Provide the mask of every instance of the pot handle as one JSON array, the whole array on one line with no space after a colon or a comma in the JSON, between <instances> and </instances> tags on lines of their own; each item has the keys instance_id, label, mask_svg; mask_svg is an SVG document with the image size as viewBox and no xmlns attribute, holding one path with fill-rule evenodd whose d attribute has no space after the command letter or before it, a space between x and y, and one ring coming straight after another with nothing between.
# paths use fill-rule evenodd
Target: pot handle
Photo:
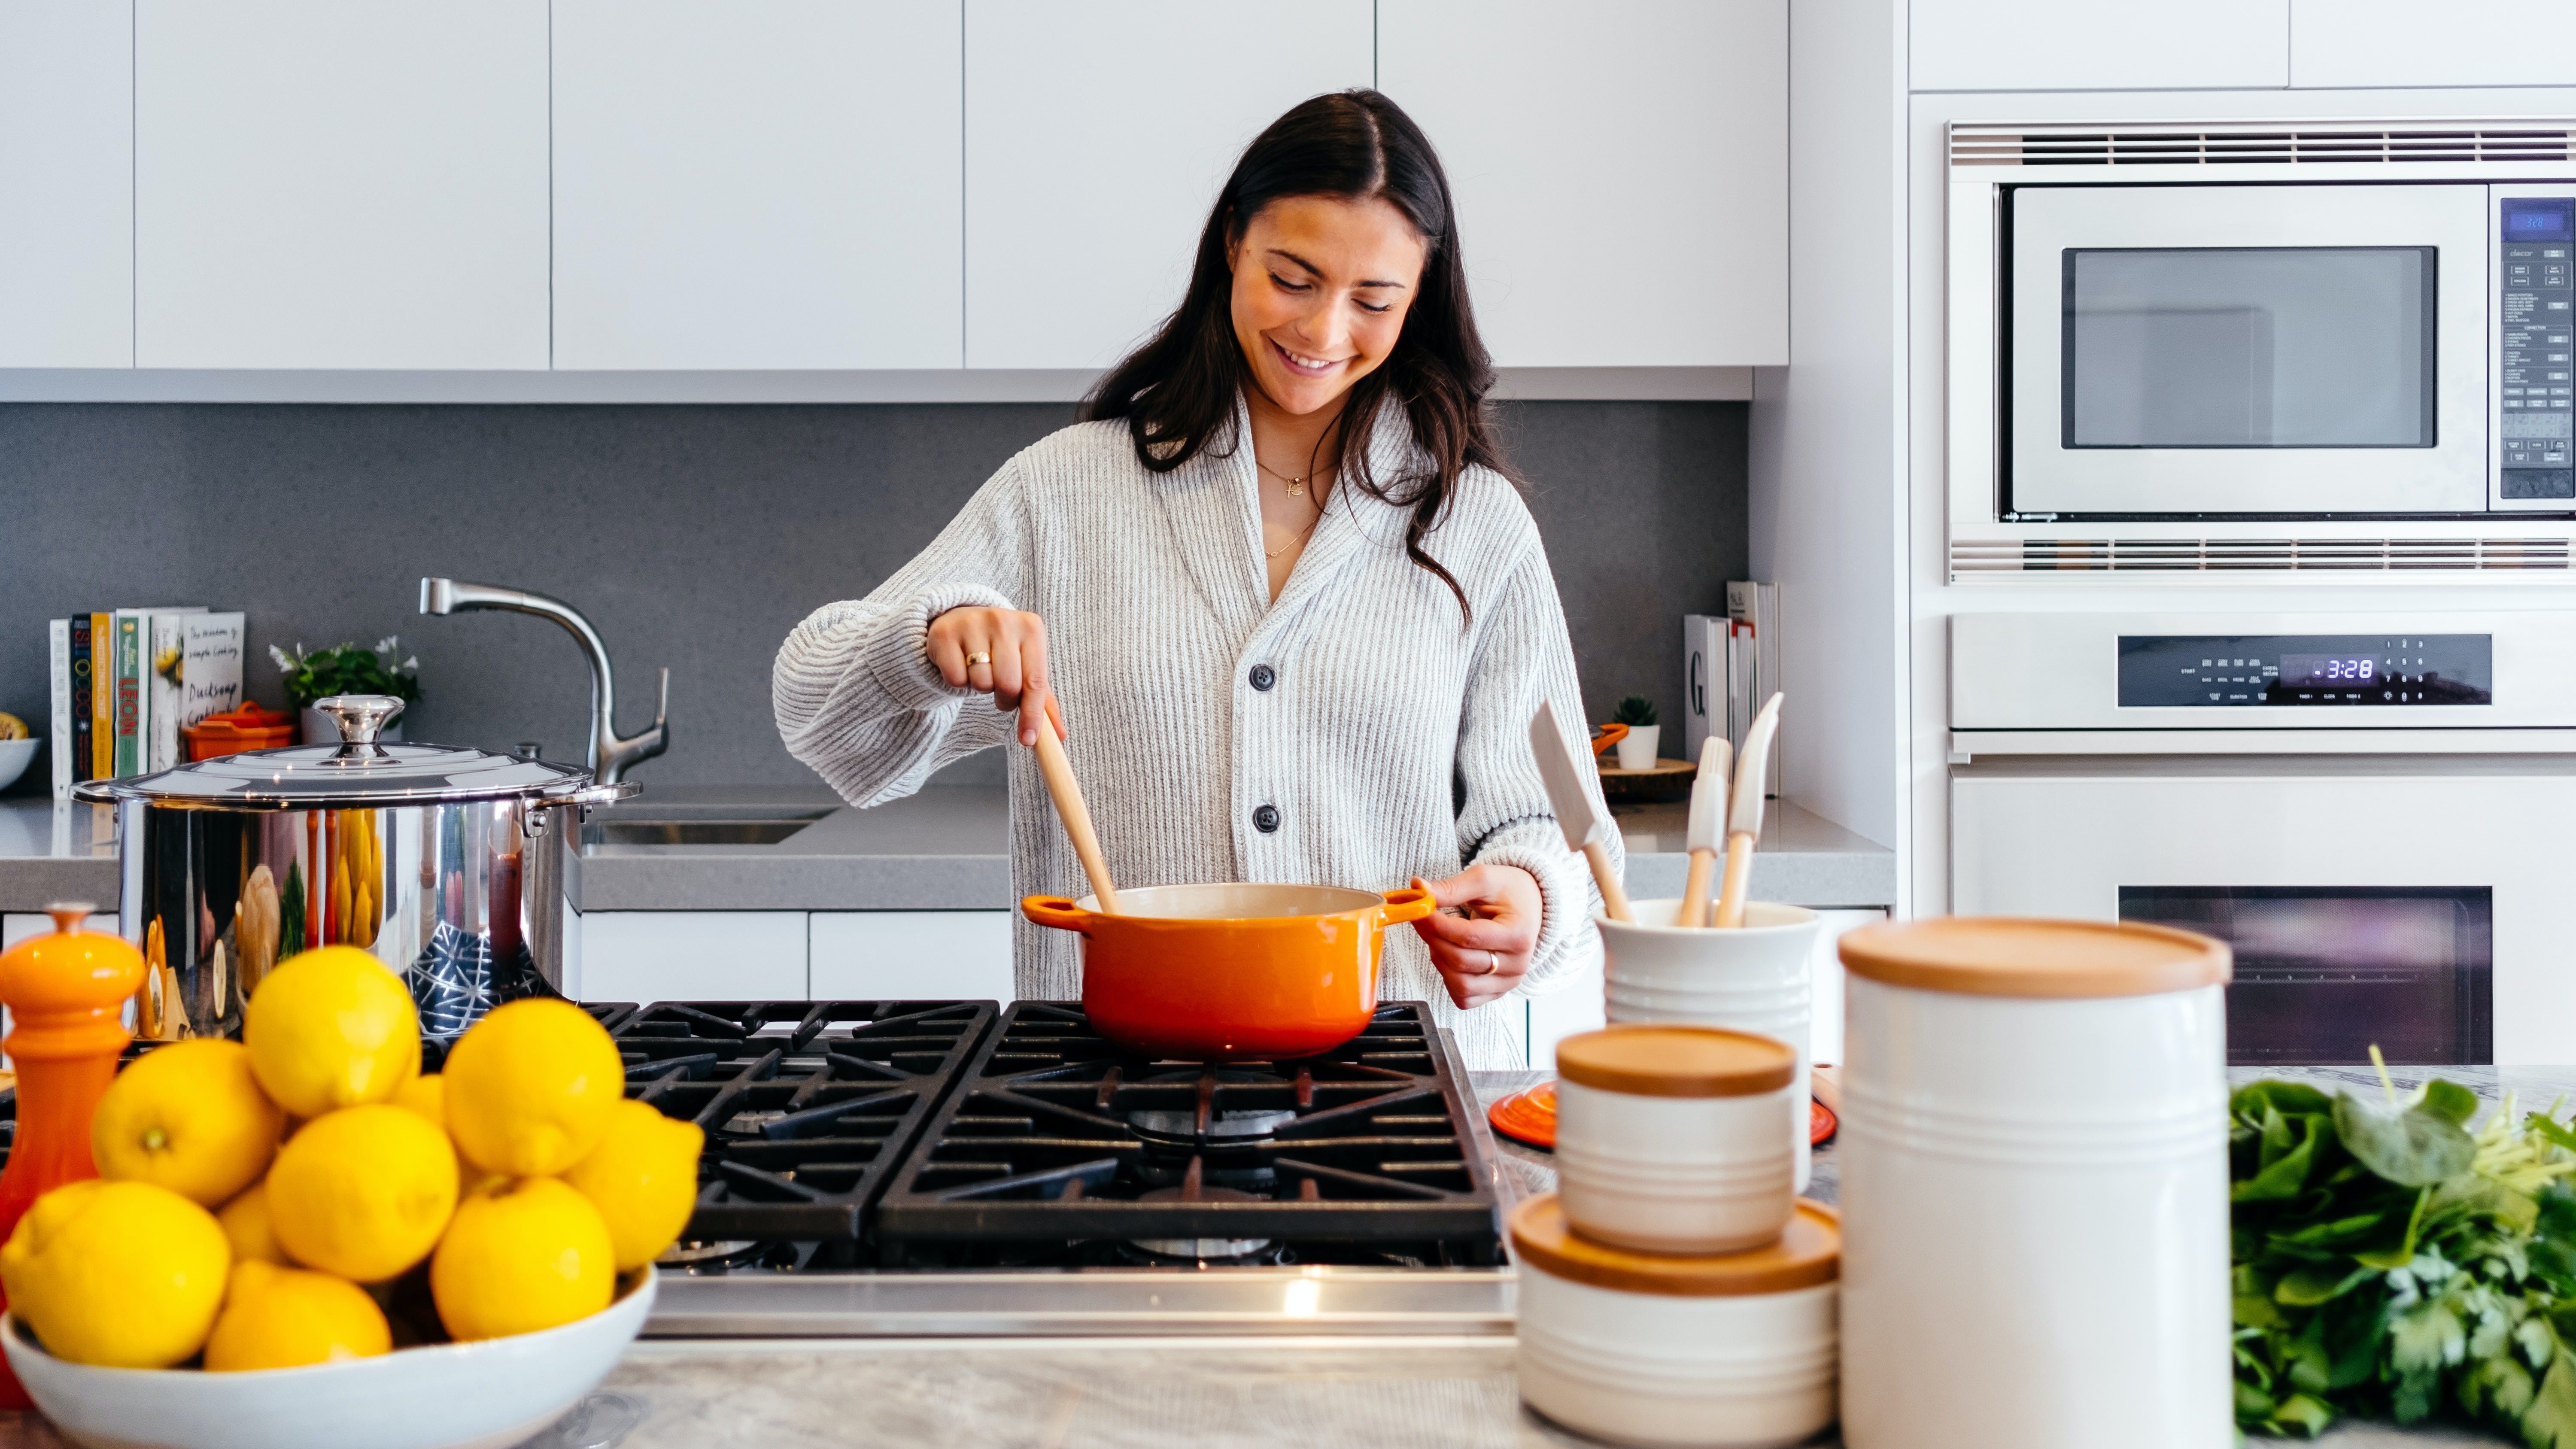
<instances>
[{"instance_id":1,"label":"pot handle","mask_svg":"<svg viewBox=\"0 0 2576 1449\"><path fill-rule=\"evenodd\" d=\"M1082 908L1069 898L1057 896L1033 895L1024 898L1021 904L1022 915L1039 926L1085 933L1094 913Z\"/></svg>"},{"instance_id":2,"label":"pot handle","mask_svg":"<svg viewBox=\"0 0 2576 1449\"><path fill-rule=\"evenodd\" d=\"M1434 895L1428 888L1409 886L1401 889L1384 893L1385 910L1381 920L1382 925L1397 925L1425 918L1434 913L1437 907Z\"/></svg>"}]
</instances>

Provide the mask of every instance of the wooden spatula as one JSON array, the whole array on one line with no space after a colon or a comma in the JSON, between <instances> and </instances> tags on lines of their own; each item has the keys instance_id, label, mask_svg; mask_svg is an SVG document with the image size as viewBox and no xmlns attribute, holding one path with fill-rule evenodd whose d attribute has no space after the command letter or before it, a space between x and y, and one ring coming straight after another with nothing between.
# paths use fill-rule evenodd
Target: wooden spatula
<instances>
[{"instance_id":1,"label":"wooden spatula","mask_svg":"<svg viewBox=\"0 0 2576 1449\"><path fill-rule=\"evenodd\" d=\"M1102 914L1121 914L1115 889L1085 804L1084 798L1062 743L1063 726L1051 691L1044 699L1044 718L1040 723L1033 748L1039 770L1068 837L1087 876Z\"/></svg>"},{"instance_id":2,"label":"wooden spatula","mask_svg":"<svg viewBox=\"0 0 2576 1449\"><path fill-rule=\"evenodd\" d=\"M1707 924L1709 887L1719 853L1723 849L1730 791L1729 769L1732 747L1723 735L1711 734L1704 742L1699 766L1690 797L1686 843L1689 865L1677 926L1696 929Z\"/></svg>"},{"instance_id":3,"label":"wooden spatula","mask_svg":"<svg viewBox=\"0 0 2576 1449\"><path fill-rule=\"evenodd\" d=\"M1549 703L1542 701L1529 727L1531 745L1542 780L1568 847L1585 855L1611 920L1626 923L1634 920L1621 883L1606 852L1607 823L1596 810L1582 782L1584 764L1570 743L1576 736L1567 734L1560 726Z\"/></svg>"},{"instance_id":4,"label":"wooden spatula","mask_svg":"<svg viewBox=\"0 0 2576 1449\"><path fill-rule=\"evenodd\" d=\"M1769 758L1777 729L1782 695L1775 691L1749 727L1738 759L1728 815L1724 881L1714 923L1719 928L1741 927L1754 848L1762 829Z\"/></svg>"}]
</instances>

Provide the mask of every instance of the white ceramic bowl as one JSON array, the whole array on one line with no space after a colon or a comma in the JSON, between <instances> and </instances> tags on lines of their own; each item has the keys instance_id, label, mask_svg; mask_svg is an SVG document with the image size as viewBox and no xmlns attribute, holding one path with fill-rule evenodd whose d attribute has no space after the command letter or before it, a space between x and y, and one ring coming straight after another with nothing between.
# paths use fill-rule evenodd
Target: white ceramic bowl
<instances>
[{"instance_id":1,"label":"white ceramic bowl","mask_svg":"<svg viewBox=\"0 0 2576 1449\"><path fill-rule=\"evenodd\" d=\"M0 790L4 790L16 781L34 760L43 744L42 737L21 739L0 740Z\"/></svg>"},{"instance_id":2,"label":"white ceramic bowl","mask_svg":"<svg viewBox=\"0 0 2576 1449\"><path fill-rule=\"evenodd\" d=\"M606 1310L551 1330L482 1341L401 1349L384 1356L288 1369L224 1373L92 1367L67 1363L46 1353L12 1316L0 1316L0 1346L24 1387L59 1433L88 1449L486 1449L519 1445L568 1411L607 1375L644 1324L656 1296L657 1278L649 1266Z\"/></svg>"}]
</instances>

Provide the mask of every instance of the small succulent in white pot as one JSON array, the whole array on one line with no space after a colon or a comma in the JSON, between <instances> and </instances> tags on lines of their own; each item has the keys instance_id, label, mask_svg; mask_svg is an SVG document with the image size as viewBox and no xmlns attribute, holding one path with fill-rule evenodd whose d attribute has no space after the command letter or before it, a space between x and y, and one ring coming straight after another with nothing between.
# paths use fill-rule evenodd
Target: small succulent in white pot
<instances>
[{"instance_id":1,"label":"small succulent in white pot","mask_svg":"<svg viewBox=\"0 0 2576 1449\"><path fill-rule=\"evenodd\" d=\"M340 738L335 724L312 705L321 699L344 694L390 695L411 704L420 697L417 655L394 662L399 637L387 636L370 649L351 643L308 653L300 642L292 653L272 645L269 652L283 674L289 701L301 714L300 739L304 744L336 744ZM399 741L402 737L400 716L378 736L384 741Z\"/></svg>"},{"instance_id":2,"label":"small succulent in white pot","mask_svg":"<svg viewBox=\"0 0 2576 1449\"><path fill-rule=\"evenodd\" d=\"M1648 697L1632 695L1621 699L1613 715L1613 721L1628 726L1628 732L1615 745L1619 769L1640 771L1654 768L1658 758L1660 730L1654 705Z\"/></svg>"}]
</instances>

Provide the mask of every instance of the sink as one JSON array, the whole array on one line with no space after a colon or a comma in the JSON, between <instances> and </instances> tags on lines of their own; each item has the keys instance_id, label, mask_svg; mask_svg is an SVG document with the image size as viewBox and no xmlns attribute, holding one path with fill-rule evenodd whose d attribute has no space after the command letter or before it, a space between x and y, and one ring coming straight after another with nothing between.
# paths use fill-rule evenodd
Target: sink
<instances>
[{"instance_id":1,"label":"sink","mask_svg":"<svg viewBox=\"0 0 2576 1449\"><path fill-rule=\"evenodd\" d=\"M751 816L751 812L736 812L725 817L700 817L681 819L621 818L611 813L582 826L583 845L668 846L718 845L768 845L785 841L831 812L827 809Z\"/></svg>"}]
</instances>

